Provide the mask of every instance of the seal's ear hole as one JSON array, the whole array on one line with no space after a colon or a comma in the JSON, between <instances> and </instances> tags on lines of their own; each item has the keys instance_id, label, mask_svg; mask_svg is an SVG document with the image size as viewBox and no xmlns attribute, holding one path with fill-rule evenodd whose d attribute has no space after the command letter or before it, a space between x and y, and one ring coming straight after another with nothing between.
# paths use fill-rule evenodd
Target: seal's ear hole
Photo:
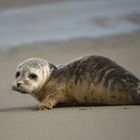
<instances>
[{"instance_id":1,"label":"seal's ear hole","mask_svg":"<svg viewBox=\"0 0 140 140\"><path fill-rule=\"evenodd\" d=\"M58 68L54 65L50 63L49 64L50 70L52 71L57 69Z\"/></svg>"},{"instance_id":2,"label":"seal's ear hole","mask_svg":"<svg viewBox=\"0 0 140 140\"><path fill-rule=\"evenodd\" d=\"M32 80L37 80L38 78L38 76L34 73L30 73L28 77Z\"/></svg>"}]
</instances>

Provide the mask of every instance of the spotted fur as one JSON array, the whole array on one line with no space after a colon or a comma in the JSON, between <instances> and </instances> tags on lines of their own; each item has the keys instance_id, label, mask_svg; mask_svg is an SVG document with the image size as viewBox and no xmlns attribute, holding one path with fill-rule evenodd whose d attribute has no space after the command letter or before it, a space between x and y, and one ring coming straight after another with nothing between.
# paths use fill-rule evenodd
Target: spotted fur
<instances>
[{"instance_id":1,"label":"spotted fur","mask_svg":"<svg viewBox=\"0 0 140 140\"><path fill-rule=\"evenodd\" d=\"M59 103L64 103L90 105L121 105L140 104L140 80L130 72L113 61L108 58L101 56L85 56L87 57L80 58L71 62L60 67L56 67L55 65L51 64L47 65L48 69L50 73L49 77L45 77L45 81L39 91L33 93L36 98L40 101L39 106L38 104L37 109L42 110L45 108L51 109L54 106ZM30 62L33 64L29 67L38 67L38 63L34 63ZM25 65L30 65L27 63L23 62L22 66Z\"/></svg>"}]
</instances>

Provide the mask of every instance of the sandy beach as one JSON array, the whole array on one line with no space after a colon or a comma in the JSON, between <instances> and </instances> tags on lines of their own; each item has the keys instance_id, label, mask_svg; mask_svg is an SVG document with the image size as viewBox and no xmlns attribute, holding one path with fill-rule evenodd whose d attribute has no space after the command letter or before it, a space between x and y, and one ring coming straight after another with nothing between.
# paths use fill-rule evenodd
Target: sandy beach
<instances>
[{"instance_id":1,"label":"sandy beach","mask_svg":"<svg viewBox=\"0 0 140 140\"><path fill-rule=\"evenodd\" d=\"M19 93L12 91L11 88L14 78L16 67L20 62L27 58L33 57L37 57L45 59L55 64L63 64L75 58L91 54L96 55L100 55L108 57L115 61L133 73L138 77L140 77L140 30L131 31L131 32L116 34L118 35L112 35L95 38L85 38L87 37L80 38L76 38L64 41L35 42L35 43L17 46L9 49L4 50L0 50L0 140L9 140L7 139L16 140L37 140L41 139L54 140L95 140L110 140L108 139L117 140L138 140L140 136L139 130L140 130L140 106L118 106L82 107L57 107L52 110L46 110L42 112L36 112L34 109L38 102L34 98L29 95L23 95ZM130 16L124 17L131 22L139 24L139 15L136 14L135 16ZM6 9L9 5L1 2ZM15 0L15 4L19 5L16 0Z\"/></svg>"},{"instance_id":2,"label":"sandy beach","mask_svg":"<svg viewBox=\"0 0 140 140\"><path fill-rule=\"evenodd\" d=\"M11 87L14 77L16 66L23 60L30 57L34 57L34 56L43 58L55 64L62 64L67 62L70 60L80 56L91 54L101 55L109 57L125 67L138 76L140 76L140 54L139 56L140 48L139 46L140 42L139 38L140 36L140 32L138 31L132 33L98 39L77 39L66 42L62 42L42 43L35 44L18 48L14 48L8 51L1 52L0 57L1 70L0 77L1 77L0 82L1 87L0 88L0 139L6 140L10 138L14 140L25 139L32 139L36 140L41 139L60 139L64 140L79 139L83 140L86 139L91 140L95 139L99 140L104 139L123 140L125 139L130 140L139 138L140 120L139 122L140 114L140 110L139 106L128 106L106 107L64 107L56 108L53 110L47 110L43 112L38 112L34 111L35 106L38 102L29 95L22 95L11 90Z\"/></svg>"}]
</instances>

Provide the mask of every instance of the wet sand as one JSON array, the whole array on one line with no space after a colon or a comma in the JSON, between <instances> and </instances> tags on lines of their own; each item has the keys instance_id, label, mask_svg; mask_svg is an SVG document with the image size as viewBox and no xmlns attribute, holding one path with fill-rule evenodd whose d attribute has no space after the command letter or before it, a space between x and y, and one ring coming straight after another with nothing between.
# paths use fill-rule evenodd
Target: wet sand
<instances>
[{"instance_id":1,"label":"wet sand","mask_svg":"<svg viewBox=\"0 0 140 140\"><path fill-rule=\"evenodd\" d=\"M23 45L22 47L10 49L6 51L1 51L0 54L0 110L0 139L3 140L11 139L16 140L28 139L33 140L43 139L60 140L70 140L75 139L86 140L84 139L91 140L95 139L98 140L105 139L122 140L130 140L139 139L140 135L139 131L140 129L140 106L123 106L105 107L107 106L99 107L62 107L56 108L52 110L46 110L42 112L38 112L34 111L35 106L38 102L33 98L29 95L23 95L18 93L11 90L11 87L14 77L16 66L23 60L30 57L40 57L46 59L51 62L55 64L62 64L68 62L68 61L77 57L90 54L107 56L114 60L135 74L140 78L140 45L140 31L135 31L135 32L113 36L96 39L88 39L84 38L80 39L76 39L64 42L51 42L45 43L42 42L30 45Z\"/></svg>"}]
</instances>

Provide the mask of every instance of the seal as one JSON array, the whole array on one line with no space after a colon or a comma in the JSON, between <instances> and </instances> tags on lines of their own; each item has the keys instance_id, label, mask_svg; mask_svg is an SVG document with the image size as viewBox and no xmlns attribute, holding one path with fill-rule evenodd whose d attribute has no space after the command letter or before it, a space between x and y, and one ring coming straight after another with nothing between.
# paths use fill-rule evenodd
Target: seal
<instances>
[{"instance_id":1,"label":"seal","mask_svg":"<svg viewBox=\"0 0 140 140\"><path fill-rule=\"evenodd\" d=\"M76 104L79 105L131 105L140 104L140 80L133 74L115 62L108 58L101 56L92 55L90 56L85 56L70 62L64 65L56 66L52 64L45 60L38 58L34 58L28 59L19 64L15 76L15 82L13 85L13 89L24 94L30 94L40 102L37 106L37 110L51 109L59 103L69 104L74 105Z\"/></svg>"}]
</instances>

